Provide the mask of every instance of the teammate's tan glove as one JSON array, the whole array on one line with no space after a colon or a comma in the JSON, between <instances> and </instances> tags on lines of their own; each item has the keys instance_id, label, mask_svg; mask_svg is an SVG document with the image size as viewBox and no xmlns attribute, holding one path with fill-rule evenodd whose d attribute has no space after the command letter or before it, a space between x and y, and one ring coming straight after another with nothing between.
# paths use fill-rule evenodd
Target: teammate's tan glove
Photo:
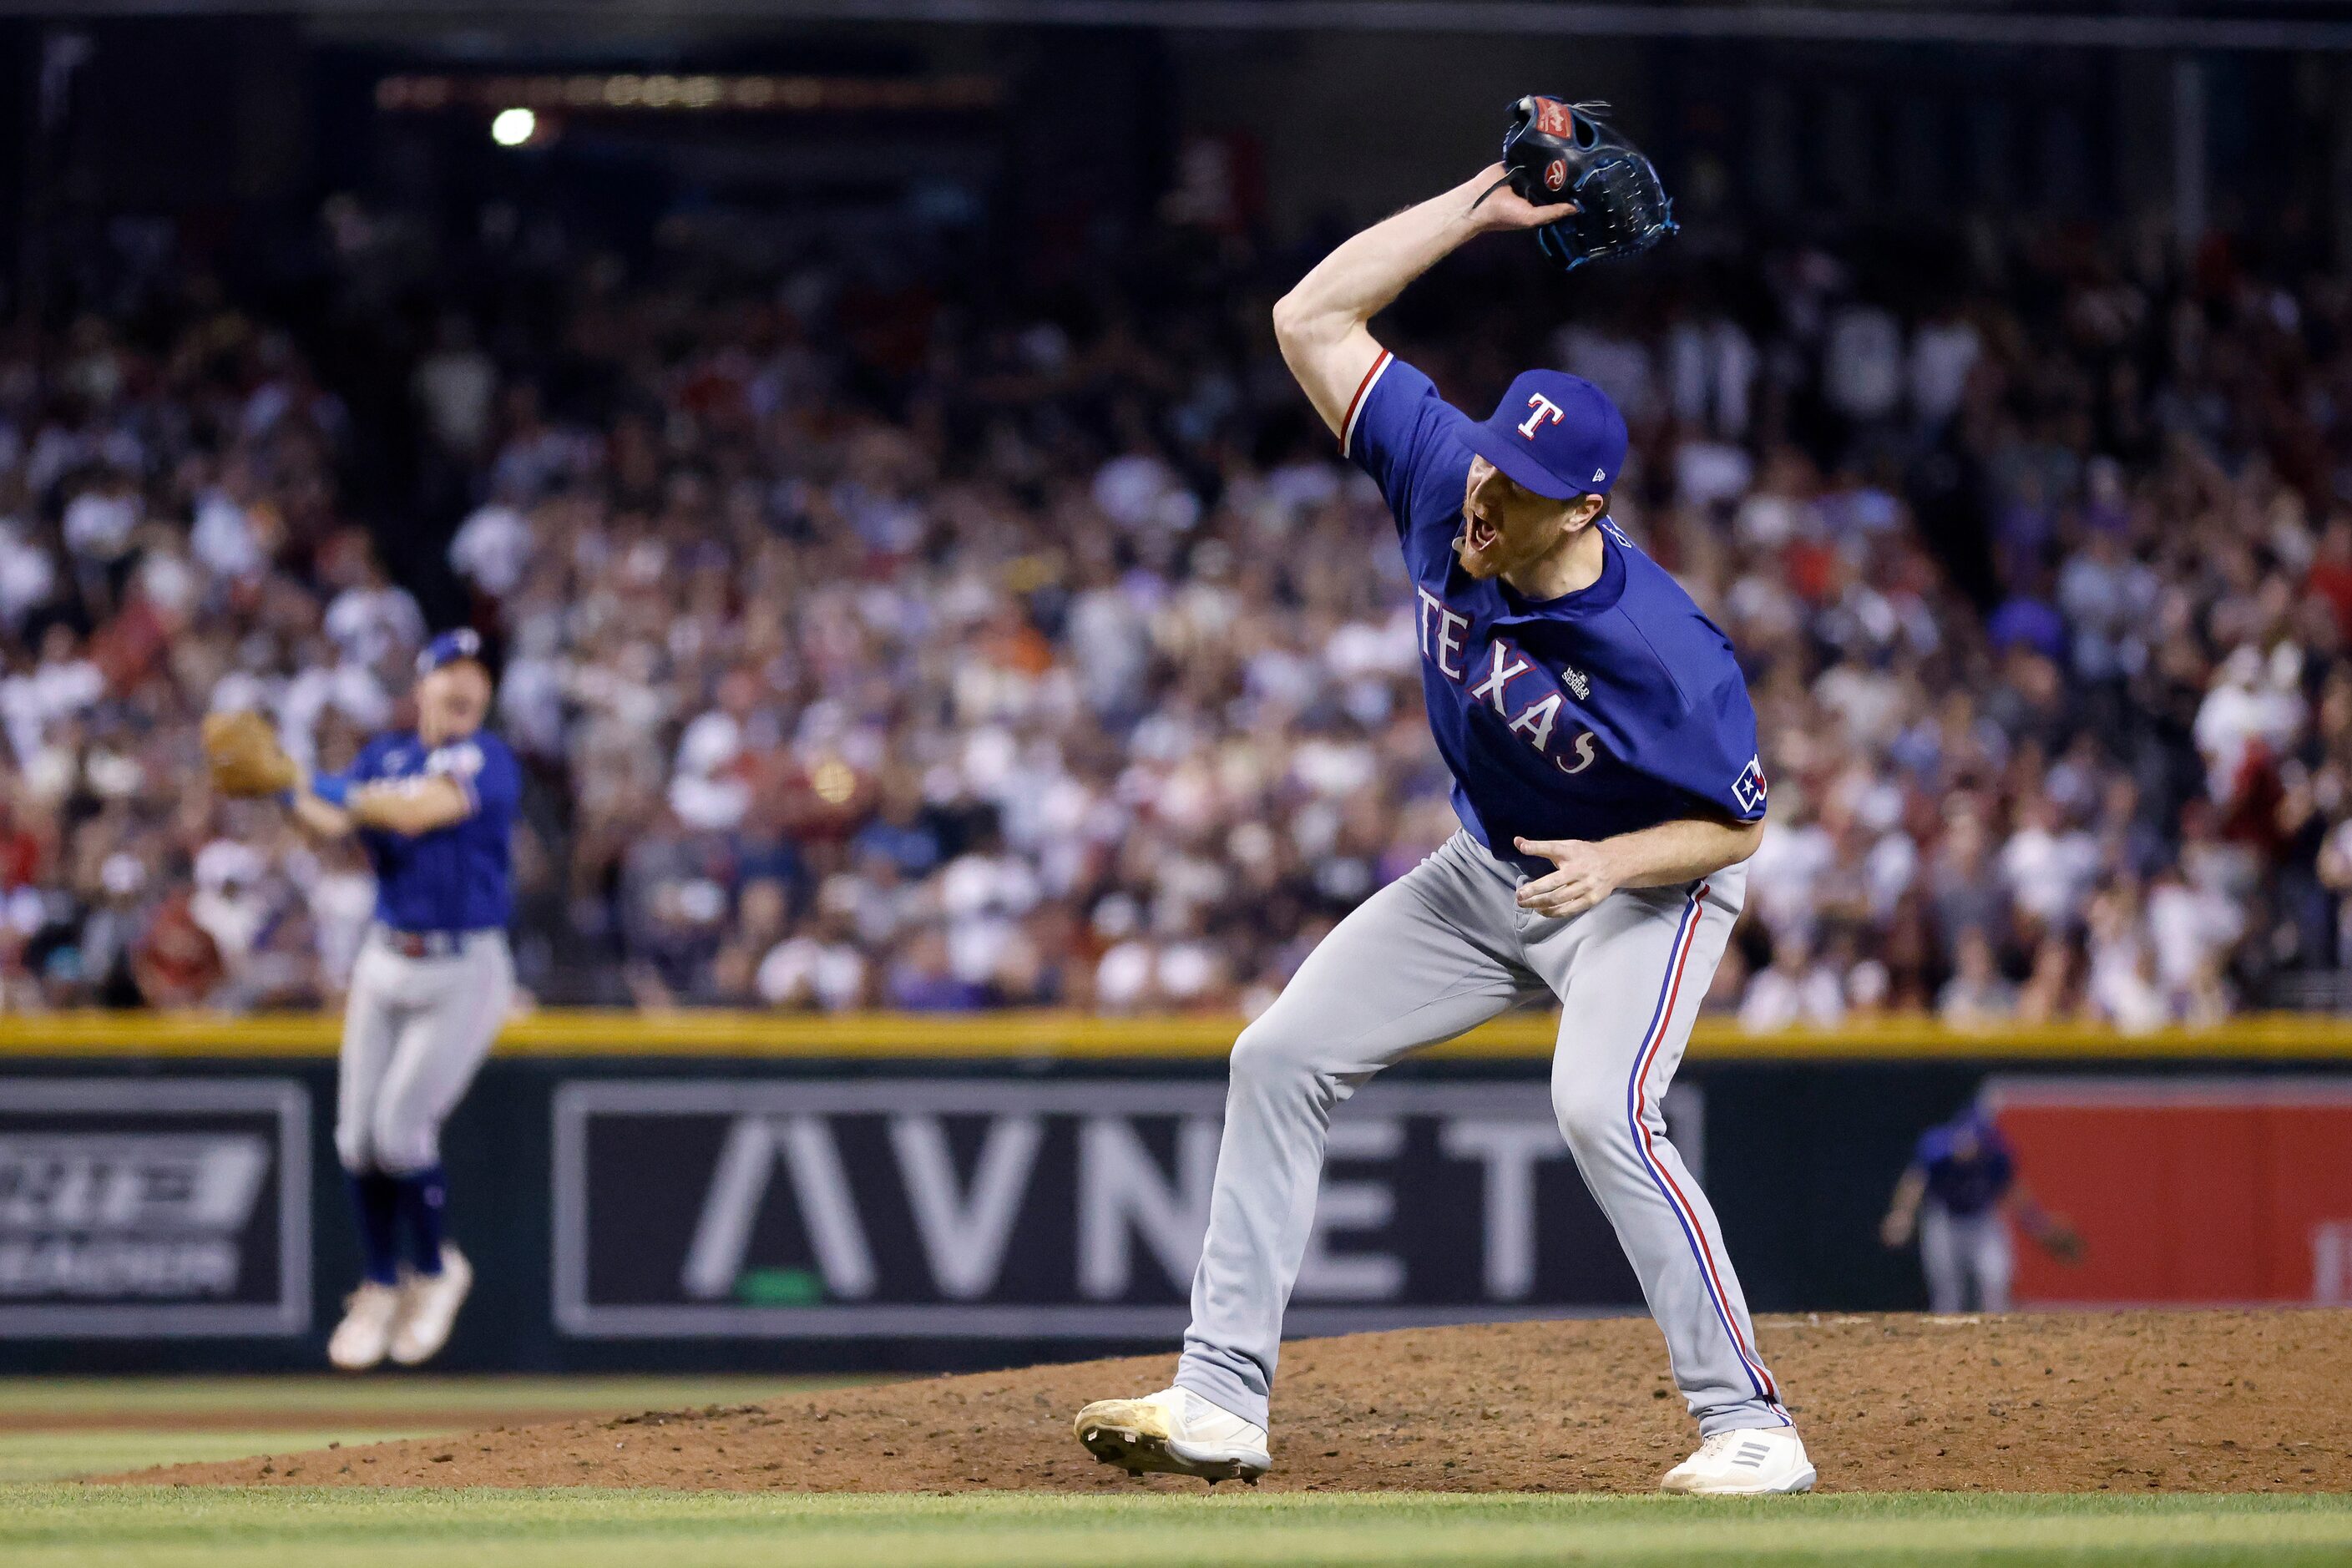
<instances>
[{"instance_id":1,"label":"teammate's tan glove","mask_svg":"<svg viewBox=\"0 0 2352 1568\"><path fill-rule=\"evenodd\" d=\"M2086 1247L2078 1231L2065 1220L2053 1220L2037 1238L2042 1246L2058 1261L2070 1267L2081 1265L2086 1255Z\"/></svg>"},{"instance_id":2,"label":"teammate's tan glove","mask_svg":"<svg viewBox=\"0 0 2352 1568\"><path fill-rule=\"evenodd\" d=\"M213 789L218 794L235 797L268 796L290 789L297 781L297 767L278 744L272 724L260 714L248 710L209 713L203 723L202 739Z\"/></svg>"}]
</instances>

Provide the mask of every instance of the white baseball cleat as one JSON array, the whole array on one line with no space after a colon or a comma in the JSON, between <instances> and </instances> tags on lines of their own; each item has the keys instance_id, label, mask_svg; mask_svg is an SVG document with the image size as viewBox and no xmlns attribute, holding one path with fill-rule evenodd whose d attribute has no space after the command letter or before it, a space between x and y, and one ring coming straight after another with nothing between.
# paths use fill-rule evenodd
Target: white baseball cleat
<instances>
[{"instance_id":1,"label":"white baseball cleat","mask_svg":"<svg viewBox=\"0 0 2352 1568\"><path fill-rule=\"evenodd\" d=\"M1690 1458L1668 1472L1660 1483L1662 1491L1695 1495L1725 1496L1808 1492L1818 1477L1793 1426L1728 1430L1708 1436Z\"/></svg>"},{"instance_id":2,"label":"white baseball cleat","mask_svg":"<svg viewBox=\"0 0 2352 1568\"><path fill-rule=\"evenodd\" d=\"M1212 1482L1234 1478L1253 1483L1271 1467L1265 1431L1186 1389L1169 1388L1139 1399L1097 1401L1084 1407L1074 1422L1078 1440L1101 1462L1124 1467L1131 1476L1154 1471L1199 1477Z\"/></svg>"},{"instance_id":3,"label":"white baseball cleat","mask_svg":"<svg viewBox=\"0 0 2352 1568\"><path fill-rule=\"evenodd\" d=\"M403 1291L404 1309L389 1342L390 1358L401 1365L415 1366L429 1360L445 1347L458 1310L470 1289L474 1275L467 1261L454 1245L443 1244L440 1270L436 1275L410 1275Z\"/></svg>"},{"instance_id":4,"label":"white baseball cleat","mask_svg":"<svg viewBox=\"0 0 2352 1568\"><path fill-rule=\"evenodd\" d=\"M386 1355L402 1306L401 1288L365 1279L346 1300L346 1311L330 1339L327 1354L334 1367L350 1372L366 1371L379 1364Z\"/></svg>"}]
</instances>

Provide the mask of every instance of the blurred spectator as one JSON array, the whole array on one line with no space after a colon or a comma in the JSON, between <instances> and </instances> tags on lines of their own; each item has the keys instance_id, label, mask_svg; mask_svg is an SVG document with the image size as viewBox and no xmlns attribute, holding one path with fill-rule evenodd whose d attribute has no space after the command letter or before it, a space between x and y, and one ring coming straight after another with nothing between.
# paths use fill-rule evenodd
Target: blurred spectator
<instances>
[{"instance_id":1,"label":"blurred spectator","mask_svg":"<svg viewBox=\"0 0 2352 1568\"><path fill-rule=\"evenodd\" d=\"M184 889L170 893L154 910L132 953L132 970L142 999L149 1005L167 1009L197 1007L211 1000L226 973L217 944L193 914L193 895Z\"/></svg>"},{"instance_id":2,"label":"blurred spectator","mask_svg":"<svg viewBox=\"0 0 2352 1568\"><path fill-rule=\"evenodd\" d=\"M1843 1019L1846 1003L1843 975L1830 964L1816 962L1809 942L1793 934L1776 942L1771 963L1750 981L1738 1016L1742 1026L1752 1032L1772 1032L1801 1023L1819 1027L1832 1027Z\"/></svg>"},{"instance_id":3,"label":"blurred spectator","mask_svg":"<svg viewBox=\"0 0 2352 1568\"><path fill-rule=\"evenodd\" d=\"M1936 1010L1940 1021L1958 1028L1974 1029L1998 1026L2015 1017L2017 1010L2017 988L2000 973L1994 946L1982 931L1970 928L1960 932L1956 943L1954 973L1938 993Z\"/></svg>"}]
</instances>

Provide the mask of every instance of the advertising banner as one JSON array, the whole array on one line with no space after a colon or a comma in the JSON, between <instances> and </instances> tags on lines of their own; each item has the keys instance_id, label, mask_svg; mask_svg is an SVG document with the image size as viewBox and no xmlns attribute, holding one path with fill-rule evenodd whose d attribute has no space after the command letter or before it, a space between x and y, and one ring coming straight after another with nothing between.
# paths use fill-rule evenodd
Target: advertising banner
<instances>
[{"instance_id":1,"label":"advertising banner","mask_svg":"<svg viewBox=\"0 0 2352 1568\"><path fill-rule=\"evenodd\" d=\"M1172 1345L1184 1323L1222 1126L1223 1064L1174 1026L1030 1020L953 1055L930 1019L799 1020L772 1039L683 1020L572 1020L544 1043L501 1046L444 1131L452 1232L476 1266L477 1286L439 1366L451 1371L934 1371ZM1675 1143L1703 1176L1748 1301L1759 1312L1915 1310L1926 1303L1917 1250L1881 1245L1880 1217L1921 1131L1989 1093L2035 1195L2081 1226L2089 1252L2078 1269L2016 1247L2021 1304L2352 1302L2352 1056L2266 1061L2271 1036L2248 1026L2246 1058L2118 1061L1933 1054L1749 1058L1725 1051L1685 1063L1666 1102ZM320 1367L331 1302L359 1278L360 1257L324 1113L335 1092L332 1020L302 1036L288 1022L0 1020L23 1037L15 1058L0 1050L0 1373L252 1371ZM1636 1286L1552 1122L1547 1053L1414 1062L1382 1075L1337 1109L1316 1226L1286 1327L1294 1333L1642 1310ZM122 1030L106 1052L74 1034Z\"/></svg>"},{"instance_id":2,"label":"advertising banner","mask_svg":"<svg viewBox=\"0 0 2352 1568\"><path fill-rule=\"evenodd\" d=\"M908 1338L1130 1339L1179 1333L1203 1233L1221 1127L1223 1085L1202 1080L864 1079L565 1081L553 1095L553 1318L561 1333L587 1338ZM1330 1131L1330 1160L1289 1321L1298 1333L1634 1309L1640 1296L1612 1233L1581 1185L1539 1082L1374 1084L1339 1108ZM1704 1161L1699 1091L1679 1086L1666 1102L1674 1139L1695 1167Z\"/></svg>"},{"instance_id":3,"label":"advertising banner","mask_svg":"<svg viewBox=\"0 0 2352 1568\"><path fill-rule=\"evenodd\" d=\"M2015 1150L2020 1175L2041 1205L2071 1219L2084 1238L2085 1255L2079 1267L2066 1268L2029 1245L2017 1247L2017 1298L2021 1305L2345 1303L2352 1300L2352 1080L2312 1077L2031 1078L2003 1076L1988 1084L1987 1098Z\"/></svg>"},{"instance_id":4,"label":"advertising banner","mask_svg":"<svg viewBox=\"0 0 2352 1568\"><path fill-rule=\"evenodd\" d=\"M0 1079L0 1338L302 1335L310 1325L310 1100L303 1085L285 1079Z\"/></svg>"}]
</instances>

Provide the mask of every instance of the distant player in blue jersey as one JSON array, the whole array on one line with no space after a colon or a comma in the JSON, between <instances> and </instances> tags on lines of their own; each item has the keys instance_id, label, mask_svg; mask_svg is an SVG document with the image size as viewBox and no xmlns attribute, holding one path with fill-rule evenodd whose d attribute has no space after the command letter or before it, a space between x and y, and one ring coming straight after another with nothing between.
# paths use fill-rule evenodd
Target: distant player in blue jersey
<instances>
[{"instance_id":1,"label":"distant player in blue jersey","mask_svg":"<svg viewBox=\"0 0 2352 1568\"><path fill-rule=\"evenodd\" d=\"M1265 1426L1284 1312L1307 1243L1332 1107L1381 1068L1534 998L1563 1005L1551 1084L1554 1110L1583 1177L1615 1228L1666 1341L1673 1372L1704 1441L1662 1484L1671 1491L1729 1493L1807 1490L1816 1476L1765 1363L1711 1207L1666 1136L1660 1106L1741 904L1767 803L1754 713L1728 639L1607 514L1628 447L1624 422L1605 394L1579 377L1540 369L1520 374L1483 422L1446 404L1427 376L1381 347L1367 325L1411 280L1476 234L1553 222L1568 206L1534 207L1503 188L1493 167L1455 190L1388 218L1333 251L1275 310L1275 328L1288 365L1347 455L1379 484L1394 518L1412 590L1426 708L1462 831L1341 921L1234 1047L1224 1130L1190 1326L1172 1387L1145 1398L1098 1402L1077 1417L1079 1440L1108 1463L1206 1476L1251 1478L1268 1468Z\"/></svg>"},{"instance_id":2,"label":"distant player in blue jersey","mask_svg":"<svg viewBox=\"0 0 2352 1568\"><path fill-rule=\"evenodd\" d=\"M2025 1233L2063 1262L2078 1262L2084 1253L2080 1238L2069 1222L2041 1208L2017 1173L2013 1152L1991 1116L1979 1105L1972 1105L1952 1121L1929 1129L1918 1141L1912 1162L1899 1178L1880 1233L1888 1247L1902 1247L1916 1236L1932 1311L1942 1315L1965 1311L2002 1312L2010 1310L2014 1258L2007 1219L2013 1216Z\"/></svg>"},{"instance_id":3,"label":"distant player in blue jersey","mask_svg":"<svg viewBox=\"0 0 2352 1568\"><path fill-rule=\"evenodd\" d=\"M331 1363L343 1370L362 1371L384 1360L418 1365L442 1350L473 1279L469 1264L443 1234L446 1194L438 1134L491 1047L511 999L509 838L520 795L520 767L505 743L482 729L493 691L476 633L462 630L439 636L419 656L415 730L375 736L346 772L300 780L290 801L297 821L319 837L358 837L378 879L376 913L352 974L340 1059L336 1144L357 1213L366 1271L328 1346Z\"/></svg>"}]
</instances>

